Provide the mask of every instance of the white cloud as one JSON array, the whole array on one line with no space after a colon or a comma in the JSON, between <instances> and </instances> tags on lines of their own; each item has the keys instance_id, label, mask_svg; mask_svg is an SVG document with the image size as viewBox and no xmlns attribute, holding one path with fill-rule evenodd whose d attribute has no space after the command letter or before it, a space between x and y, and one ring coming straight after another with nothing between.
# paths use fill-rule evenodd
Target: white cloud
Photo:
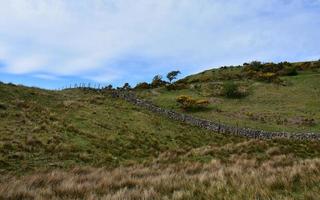
<instances>
[{"instance_id":1,"label":"white cloud","mask_svg":"<svg viewBox=\"0 0 320 200\"><path fill-rule=\"evenodd\" d=\"M114 74L106 73L102 73L104 74L100 74L92 76L86 76L84 77L90 80L92 80L96 82L103 83L109 83L121 77L119 76Z\"/></svg>"},{"instance_id":2,"label":"white cloud","mask_svg":"<svg viewBox=\"0 0 320 200\"><path fill-rule=\"evenodd\" d=\"M105 70L99 71L96 73L92 75L86 76L83 77L86 78L90 80L92 80L96 82L105 83L109 83L113 81L118 79L124 75L124 74L121 70L114 70L112 67L111 69L107 69ZM116 67L115 69L117 69Z\"/></svg>"},{"instance_id":3,"label":"white cloud","mask_svg":"<svg viewBox=\"0 0 320 200\"><path fill-rule=\"evenodd\" d=\"M44 57L37 55L28 55L30 56L22 57L18 57L14 58L11 62L4 67L3 71L8 72L14 74L23 74L35 71L42 69L42 67L47 65L48 64L45 57Z\"/></svg>"},{"instance_id":4,"label":"white cloud","mask_svg":"<svg viewBox=\"0 0 320 200\"><path fill-rule=\"evenodd\" d=\"M155 74L176 65L180 66L182 71L197 71L206 67L229 64L235 64L254 59L269 60L298 60L310 56L320 54L318 36L320 32L320 10L315 1L293 0L226 0L163 0L159 1L147 0L66 0L0 0L0 59L7 63L4 69L7 73L24 74L44 74L52 76L75 76L92 79L96 81L124 79L132 76L132 69L128 69L125 63L118 64L122 61L137 57L147 60L149 65L136 68L137 78L147 76L140 73L147 71Z\"/></svg>"},{"instance_id":5,"label":"white cloud","mask_svg":"<svg viewBox=\"0 0 320 200\"><path fill-rule=\"evenodd\" d=\"M46 74L36 74L32 76L38 78L45 80L59 80L59 78L58 77Z\"/></svg>"}]
</instances>

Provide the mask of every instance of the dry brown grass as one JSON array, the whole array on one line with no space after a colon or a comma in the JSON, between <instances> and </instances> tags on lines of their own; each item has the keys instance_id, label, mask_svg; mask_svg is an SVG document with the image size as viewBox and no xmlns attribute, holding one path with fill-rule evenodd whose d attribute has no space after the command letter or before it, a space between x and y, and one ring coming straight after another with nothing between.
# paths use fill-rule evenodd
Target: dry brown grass
<instances>
[{"instance_id":1,"label":"dry brown grass","mask_svg":"<svg viewBox=\"0 0 320 200\"><path fill-rule=\"evenodd\" d=\"M214 158L210 163L188 162L176 164L162 164L155 160L152 164L147 166L141 165L136 165L129 167L121 167L111 170L103 168L77 168L67 171L57 170L18 177L2 177L0 184L0 199L320 199L320 158L301 160L295 160L291 155L272 155L278 150L274 148L269 150L271 155L270 159L260 162L254 158L250 158L245 154L232 156L227 163ZM193 153L200 154L204 154L210 150L210 147L200 149Z\"/></svg>"}]
</instances>

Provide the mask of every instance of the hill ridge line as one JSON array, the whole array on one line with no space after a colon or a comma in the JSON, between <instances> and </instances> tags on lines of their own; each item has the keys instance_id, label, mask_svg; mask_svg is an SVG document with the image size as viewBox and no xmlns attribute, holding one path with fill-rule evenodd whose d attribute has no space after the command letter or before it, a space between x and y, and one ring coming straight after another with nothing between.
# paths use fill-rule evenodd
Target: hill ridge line
<instances>
[{"instance_id":1,"label":"hill ridge line","mask_svg":"<svg viewBox=\"0 0 320 200\"><path fill-rule=\"evenodd\" d=\"M244 128L231 126L203 119L186 114L180 113L172 110L166 109L159 107L148 101L138 98L134 93L127 91L123 91L116 90L112 91L112 98L120 98L125 100L137 106L142 107L156 114L160 114L176 121L180 121L187 124L219 133L245 137L249 138L262 139L274 139L279 138L295 140L315 140L320 141L320 133L301 133L279 132L273 132L260 130L256 130L248 128Z\"/></svg>"}]
</instances>

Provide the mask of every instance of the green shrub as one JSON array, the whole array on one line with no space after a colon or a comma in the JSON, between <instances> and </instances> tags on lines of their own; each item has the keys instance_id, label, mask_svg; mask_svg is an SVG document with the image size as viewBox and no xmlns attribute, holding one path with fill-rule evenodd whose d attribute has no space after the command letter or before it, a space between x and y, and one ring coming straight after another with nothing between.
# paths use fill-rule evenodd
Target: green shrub
<instances>
[{"instance_id":1,"label":"green shrub","mask_svg":"<svg viewBox=\"0 0 320 200\"><path fill-rule=\"evenodd\" d=\"M199 82L207 82L211 80L211 77L207 75L204 75L199 78Z\"/></svg>"},{"instance_id":2,"label":"green shrub","mask_svg":"<svg viewBox=\"0 0 320 200\"><path fill-rule=\"evenodd\" d=\"M249 66L249 67L255 71L260 71L261 70L263 66L261 62L259 61L252 61Z\"/></svg>"},{"instance_id":3,"label":"green shrub","mask_svg":"<svg viewBox=\"0 0 320 200\"><path fill-rule=\"evenodd\" d=\"M279 82L279 77L277 76L294 76L298 74L298 69L290 63L288 62L281 62L277 64L273 63L267 63L261 64L261 62L255 61L254 61L249 64L244 65L243 71L243 75L249 78L262 81L271 82Z\"/></svg>"},{"instance_id":4,"label":"green shrub","mask_svg":"<svg viewBox=\"0 0 320 200\"><path fill-rule=\"evenodd\" d=\"M282 70L279 74L281 75L288 76L294 76L298 75L298 72L296 67L294 67L290 66L292 67L287 67Z\"/></svg>"},{"instance_id":5,"label":"green shrub","mask_svg":"<svg viewBox=\"0 0 320 200\"><path fill-rule=\"evenodd\" d=\"M261 81L272 82L279 77L278 76L276 73L271 72L261 73L262 72L256 74L256 78Z\"/></svg>"},{"instance_id":6,"label":"green shrub","mask_svg":"<svg viewBox=\"0 0 320 200\"><path fill-rule=\"evenodd\" d=\"M162 80L162 76L160 75L156 75L153 79L151 85L152 88L155 88L160 87L166 85L167 82Z\"/></svg>"},{"instance_id":7,"label":"green shrub","mask_svg":"<svg viewBox=\"0 0 320 200\"><path fill-rule=\"evenodd\" d=\"M170 85L166 85L166 89L170 91L172 90L176 90L176 85L174 84L168 84Z\"/></svg>"},{"instance_id":8,"label":"green shrub","mask_svg":"<svg viewBox=\"0 0 320 200\"><path fill-rule=\"evenodd\" d=\"M279 65L272 63L265 63L261 69L258 71L265 73L269 73L267 72L273 73L277 73L275 72L279 71L280 68L282 68L281 65Z\"/></svg>"},{"instance_id":9,"label":"green shrub","mask_svg":"<svg viewBox=\"0 0 320 200\"><path fill-rule=\"evenodd\" d=\"M240 98L246 96L246 92L244 92L240 91L239 85L231 81L230 81L223 83L222 92L222 96L229 98Z\"/></svg>"},{"instance_id":10,"label":"green shrub","mask_svg":"<svg viewBox=\"0 0 320 200\"><path fill-rule=\"evenodd\" d=\"M187 87L187 85L183 83L175 83L167 85L166 84L166 89L170 91L171 90L180 90L188 88Z\"/></svg>"},{"instance_id":11,"label":"green shrub","mask_svg":"<svg viewBox=\"0 0 320 200\"><path fill-rule=\"evenodd\" d=\"M299 69L305 71L305 70L309 70L311 67L311 63L310 62L306 62L302 64L299 66Z\"/></svg>"},{"instance_id":12,"label":"green shrub","mask_svg":"<svg viewBox=\"0 0 320 200\"><path fill-rule=\"evenodd\" d=\"M138 83L135 87L134 89L139 89L143 90L146 89L150 89L151 88L150 84L149 84L145 82L140 82L142 83Z\"/></svg>"},{"instance_id":13,"label":"green shrub","mask_svg":"<svg viewBox=\"0 0 320 200\"><path fill-rule=\"evenodd\" d=\"M110 83L109 85L103 88L103 90L112 90L113 88L113 87Z\"/></svg>"}]
</instances>

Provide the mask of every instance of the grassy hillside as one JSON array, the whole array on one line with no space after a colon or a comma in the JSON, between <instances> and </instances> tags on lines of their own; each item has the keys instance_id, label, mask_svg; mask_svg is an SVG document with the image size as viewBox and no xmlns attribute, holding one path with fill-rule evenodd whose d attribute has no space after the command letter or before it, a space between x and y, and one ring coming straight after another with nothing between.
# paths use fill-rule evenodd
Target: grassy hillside
<instances>
[{"instance_id":1,"label":"grassy hillside","mask_svg":"<svg viewBox=\"0 0 320 200\"><path fill-rule=\"evenodd\" d=\"M262 141L237 137L225 136L179 123L154 114L119 99L114 99L107 93L85 90L48 91L39 89L4 84L0 84L0 199L139 199L143 197L147 199L263 199L319 199L320 165L320 143L315 141L266 140Z\"/></svg>"},{"instance_id":2,"label":"grassy hillside","mask_svg":"<svg viewBox=\"0 0 320 200\"><path fill-rule=\"evenodd\" d=\"M279 76L272 82L264 81L260 81L247 76L248 73L244 73L243 66L209 70L202 73L190 76L176 82L185 87L175 90L169 90L163 87L145 90L138 90L137 92L140 97L151 100L159 106L184 112L214 121L235 126L274 131L305 132L320 132L320 89L319 85L320 81L320 62L314 62L313 64L299 63L290 64L300 69L297 76ZM210 103L207 109L187 111L181 109L175 99L180 95L187 95L197 99L208 99ZM226 98L220 94L224 84L231 81L240 87L240 89L245 90L246 96L242 98ZM304 69L307 65L310 68Z\"/></svg>"},{"instance_id":3,"label":"grassy hillside","mask_svg":"<svg viewBox=\"0 0 320 200\"><path fill-rule=\"evenodd\" d=\"M63 168L75 165L110 166L116 166L133 162L144 162L156 157L159 153L167 151L184 151L210 144L222 145L228 142L243 140L236 138L227 138L171 121L154 115L119 99L113 99L107 94L98 93L94 91L68 90L56 92L8 85L0 85L1 118L0 125L0 168L2 172L9 171L22 171L55 167Z\"/></svg>"}]
</instances>

